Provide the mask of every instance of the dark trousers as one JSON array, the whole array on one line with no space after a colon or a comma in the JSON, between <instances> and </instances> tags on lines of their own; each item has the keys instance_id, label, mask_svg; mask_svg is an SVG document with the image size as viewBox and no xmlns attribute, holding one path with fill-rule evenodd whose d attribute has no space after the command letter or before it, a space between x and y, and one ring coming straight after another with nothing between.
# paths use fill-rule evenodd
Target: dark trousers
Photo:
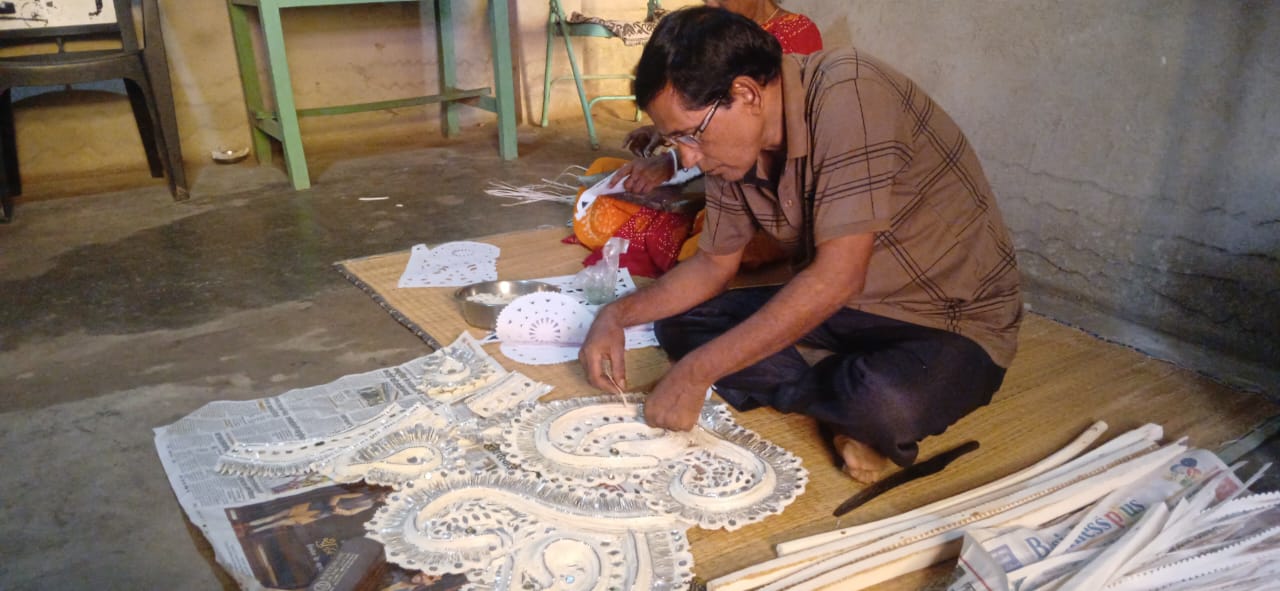
<instances>
[{"instance_id":1,"label":"dark trousers","mask_svg":"<svg viewBox=\"0 0 1280 591\"><path fill-rule=\"evenodd\" d=\"M977 343L956 334L844 308L804 337L799 343L834 353L810 367L793 345L715 383L716 393L740 411L766 406L811 416L834 434L843 434L870 446L903 467L916 461L919 440L938 434L965 415L988 403L1003 381L1005 369L995 364ZM763 306L779 287L730 290L680 315L656 322L656 335L663 349L676 360L734 327Z\"/></svg>"}]
</instances>

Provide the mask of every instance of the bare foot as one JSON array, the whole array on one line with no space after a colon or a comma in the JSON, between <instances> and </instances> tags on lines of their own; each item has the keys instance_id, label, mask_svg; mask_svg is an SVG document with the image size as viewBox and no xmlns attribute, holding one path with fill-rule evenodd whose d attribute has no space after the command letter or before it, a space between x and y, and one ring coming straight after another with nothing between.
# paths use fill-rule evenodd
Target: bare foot
<instances>
[{"instance_id":1,"label":"bare foot","mask_svg":"<svg viewBox=\"0 0 1280 591\"><path fill-rule=\"evenodd\" d=\"M843 471L853 479L861 483L868 484L877 481L880 475L891 466L890 460L867 445L843 435L836 435L833 441L834 447L844 461Z\"/></svg>"}]
</instances>

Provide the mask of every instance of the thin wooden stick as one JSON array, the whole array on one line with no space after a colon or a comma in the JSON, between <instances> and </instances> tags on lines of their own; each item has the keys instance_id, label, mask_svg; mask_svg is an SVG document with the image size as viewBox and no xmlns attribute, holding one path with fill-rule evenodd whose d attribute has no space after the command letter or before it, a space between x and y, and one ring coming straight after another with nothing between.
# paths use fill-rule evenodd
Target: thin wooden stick
<instances>
[{"instance_id":1,"label":"thin wooden stick","mask_svg":"<svg viewBox=\"0 0 1280 591\"><path fill-rule=\"evenodd\" d=\"M1163 432L1157 425L1148 425L1129 432L1064 466L1053 467L1049 461L1060 464L1086 448L1105 428L1105 422L1093 426L1060 452L1028 469L956 497L934 503L903 515L837 532L826 541L708 582L708 590L737 591L777 582L781 579L794 581L793 575L822 563L844 563L846 558L871 555L889 550L920 534L938 530L940 524L965 525L956 522L971 520L972 516L1001 511L1012 506L1007 497L1018 499L1018 503L1031 502L1035 497L1027 496L1037 489L1041 497L1142 455ZM940 540L939 545L951 540Z\"/></svg>"},{"instance_id":2,"label":"thin wooden stick","mask_svg":"<svg viewBox=\"0 0 1280 591\"><path fill-rule=\"evenodd\" d=\"M788 541L777 544L775 550L779 557L872 530L897 525L908 527L922 517L933 515L992 492L1003 489L1027 480L1059 466L1082 453L1107 430L1108 426L1104 421L1097 421L1060 450L1027 468L971 490L892 517L865 524ZM1161 435L1157 426L1148 425L1129 432L1112 441L1119 442L1136 439L1157 440ZM1105 450L1104 446L1094 452Z\"/></svg>"}]
</instances>

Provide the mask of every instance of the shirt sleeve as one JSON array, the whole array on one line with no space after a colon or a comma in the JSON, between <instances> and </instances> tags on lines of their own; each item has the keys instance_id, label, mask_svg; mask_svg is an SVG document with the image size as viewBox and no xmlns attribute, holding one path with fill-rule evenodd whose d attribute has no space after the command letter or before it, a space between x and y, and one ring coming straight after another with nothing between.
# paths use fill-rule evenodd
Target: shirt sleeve
<instances>
[{"instance_id":1,"label":"shirt sleeve","mask_svg":"<svg viewBox=\"0 0 1280 591\"><path fill-rule=\"evenodd\" d=\"M896 212L892 197L899 177L912 159L908 131L901 128L904 119L900 110L905 98L884 79L859 74L858 69L870 67L851 56L852 62L828 72L821 91L815 95L808 118L813 144L812 152L815 195L815 242L819 244L830 239L848 235L887 231Z\"/></svg>"}]
</instances>

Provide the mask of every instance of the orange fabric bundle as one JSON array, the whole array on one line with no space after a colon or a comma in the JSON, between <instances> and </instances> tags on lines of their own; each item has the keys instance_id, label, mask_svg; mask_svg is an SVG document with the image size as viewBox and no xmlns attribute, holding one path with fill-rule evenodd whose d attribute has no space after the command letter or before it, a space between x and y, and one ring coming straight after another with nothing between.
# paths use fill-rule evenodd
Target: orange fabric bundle
<instances>
[{"instance_id":1,"label":"orange fabric bundle","mask_svg":"<svg viewBox=\"0 0 1280 591\"><path fill-rule=\"evenodd\" d=\"M573 223L574 234L582 244L592 251L600 248L634 215L641 210L641 206L605 196L597 198L588 210L586 215L580 219L575 216ZM613 171L626 164L628 160L618 158L604 157L595 160L584 175L588 176ZM578 190L579 199L587 187Z\"/></svg>"},{"instance_id":2,"label":"orange fabric bundle","mask_svg":"<svg viewBox=\"0 0 1280 591\"><path fill-rule=\"evenodd\" d=\"M612 237L624 238L630 241L630 249L620 257L620 265L630 270L635 276L656 277L676 264L681 245L688 235L693 216L661 211L605 196L596 198L582 218L574 217L574 239L593 252L583 262L589 266L600 259L602 246ZM613 171L625 164L627 160L606 157L597 159L586 171L587 176ZM579 200L585 189L578 191Z\"/></svg>"}]
</instances>

